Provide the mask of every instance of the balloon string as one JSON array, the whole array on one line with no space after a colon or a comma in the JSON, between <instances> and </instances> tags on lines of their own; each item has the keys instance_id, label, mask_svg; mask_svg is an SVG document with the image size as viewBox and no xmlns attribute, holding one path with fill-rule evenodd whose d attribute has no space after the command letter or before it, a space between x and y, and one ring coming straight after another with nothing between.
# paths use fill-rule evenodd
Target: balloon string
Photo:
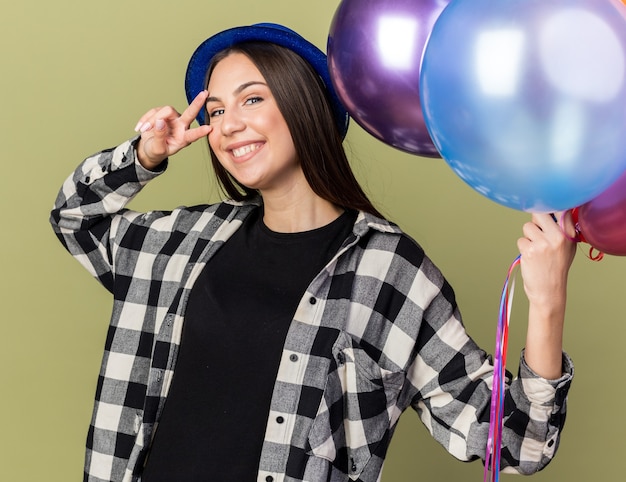
<instances>
[{"instance_id":1,"label":"balloon string","mask_svg":"<svg viewBox=\"0 0 626 482\"><path fill-rule=\"evenodd\" d=\"M502 439L506 373L506 361L508 346L509 323L514 293L515 281L513 274L514 270L520 263L521 255L518 255L509 268L502 292L498 319L494 357L494 370L490 411L490 422L485 461L484 482L499 482Z\"/></svg>"},{"instance_id":2,"label":"balloon string","mask_svg":"<svg viewBox=\"0 0 626 482\"><path fill-rule=\"evenodd\" d=\"M604 257L604 253L600 251L595 249L594 247L590 247L587 256L590 260L598 262L602 260ZM596 254L593 253L596 252Z\"/></svg>"}]
</instances>

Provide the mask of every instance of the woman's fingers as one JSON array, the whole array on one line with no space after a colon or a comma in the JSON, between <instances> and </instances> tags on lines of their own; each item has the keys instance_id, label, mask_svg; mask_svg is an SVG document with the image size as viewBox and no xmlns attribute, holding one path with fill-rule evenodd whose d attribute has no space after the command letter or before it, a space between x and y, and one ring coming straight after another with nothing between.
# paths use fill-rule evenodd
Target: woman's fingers
<instances>
[{"instance_id":1,"label":"woman's fingers","mask_svg":"<svg viewBox=\"0 0 626 482\"><path fill-rule=\"evenodd\" d=\"M140 162L146 167L154 168L166 158L176 153L185 147L199 139L208 135L212 129L208 124L194 128L189 128L205 104L209 92L201 91L181 115L171 106L158 107L151 109L140 118L135 127L135 131L141 133L139 149Z\"/></svg>"},{"instance_id":2,"label":"woman's fingers","mask_svg":"<svg viewBox=\"0 0 626 482\"><path fill-rule=\"evenodd\" d=\"M213 128L212 126L208 125L203 125L196 128L190 129L185 132L185 140L188 145L196 141L209 135Z\"/></svg>"},{"instance_id":3,"label":"woman's fingers","mask_svg":"<svg viewBox=\"0 0 626 482\"><path fill-rule=\"evenodd\" d=\"M199 93L185 110L180 115L172 106L156 107L150 110L140 117L136 125L134 131L143 133L152 129L155 125L157 119L162 119L169 123L172 130L176 127L181 127L185 130L189 129L191 125L205 105L208 95L208 91L204 90Z\"/></svg>"},{"instance_id":4,"label":"woman's fingers","mask_svg":"<svg viewBox=\"0 0 626 482\"><path fill-rule=\"evenodd\" d=\"M181 115L181 120L188 128L196 118L201 110L204 108L208 94L208 90L204 90L198 93L194 99Z\"/></svg>"},{"instance_id":5,"label":"woman's fingers","mask_svg":"<svg viewBox=\"0 0 626 482\"><path fill-rule=\"evenodd\" d=\"M208 94L208 90L204 90L199 93L181 115L179 120L185 128L184 135L184 142L188 145L199 139L207 136L211 132L212 128L210 125L202 125L196 128L189 128L200 112L205 107Z\"/></svg>"},{"instance_id":6,"label":"woman's fingers","mask_svg":"<svg viewBox=\"0 0 626 482\"><path fill-rule=\"evenodd\" d=\"M575 235L575 228L572 217L571 211L565 211L552 214L546 214L534 213L531 220L523 225L523 235L530 240L534 240L543 237L558 242L564 241L564 238L571 241Z\"/></svg>"},{"instance_id":7,"label":"woman's fingers","mask_svg":"<svg viewBox=\"0 0 626 482\"><path fill-rule=\"evenodd\" d=\"M157 118L154 123L154 127L151 132L152 139L149 144L152 158L164 160L168 155L168 141L169 131L165 120L161 118Z\"/></svg>"},{"instance_id":8,"label":"woman's fingers","mask_svg":"<svg viewBox=\"0 0 626 482\"><path fill-rule=\"evenodd\" d=\"M570 241L577 241L577 236L576 227L571 210L566 211L556 212L555 216L562 231L565 235Z\"/></svg>"},{"instance_id":9,"label":"woman's fingers","mask_svg":"<svg viewBox=\"0 0 626 482\"><path fill-rule=\"evenodd\" d=\"M571 239L568 233L573 232L573 225L570 213L563 216L562 227L548 214L533 214L532 220L523 225L523 236L518 239L518 248L522 256L522 274L527 295L531 299L548 305L552 296L556 293L563 293L566 283L567 275L575 254L575 244Z\"/></svg>"},{"instance_id":10,"label":"woman's fingers","mask_svg":"<svg viewBox=\"0 0 626 482\"><path fill-rule=\"evenodd\" d=\"M150 129L153 125L151 121L153 120L155 115L162 107L157 107L152 109L151 109L143 115L141 117L137 123L135 127L135 132L145 132Z\"/></svg>"},{"instance_id":11,"label":"woman's fingers","mask_svg":"<svg viewBox=\"0 0 626 482\"><path fill-rule=\"evenodd\" d=\"M143 115L141 117L137 123L134 130L137 132L143 133L152 129L155 125L157 119L163 119L171 123L181 116L172 106L165 106L163 107L158 107L151 109Z\"/></svg>"}]
</instances>

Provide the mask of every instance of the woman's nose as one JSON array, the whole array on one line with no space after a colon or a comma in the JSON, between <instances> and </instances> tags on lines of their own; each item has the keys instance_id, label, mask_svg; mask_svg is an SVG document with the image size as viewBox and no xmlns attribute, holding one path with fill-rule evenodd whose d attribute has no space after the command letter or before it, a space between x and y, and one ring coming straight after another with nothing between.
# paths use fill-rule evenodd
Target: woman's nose
<instances>
[{"instance_id":1,"label":"woman's nose","mask_svg":"<svg viewBox=\"0 0 626 482\"><path fill-rule=\"evenodd\" d=\"M231 135L244 129L245 129L245 123L243 118L241 114L235 109L227 109L222 116L221 123L221 130L224 135Z\"/></svg>"}]
</instances>

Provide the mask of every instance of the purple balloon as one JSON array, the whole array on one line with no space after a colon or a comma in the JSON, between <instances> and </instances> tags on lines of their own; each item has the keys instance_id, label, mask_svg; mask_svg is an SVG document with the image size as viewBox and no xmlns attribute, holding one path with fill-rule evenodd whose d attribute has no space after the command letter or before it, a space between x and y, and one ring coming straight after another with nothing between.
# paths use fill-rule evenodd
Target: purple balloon
<instances>
[{"instance_id":1,"label":"purple balloon","mask_svg":"<svg viewBox=\"0 0 626 482\"><path fill-rule=\"evenodd\" d=\"M437 18L450 0L343 0L334 15L328 38L328 63L332 81L340 99L354 120L369 133L385 143L403 151L428 157L440 157L427 130L421 108L419 86L421 60L425 44Z\"/></svg>"},{"instance_id":2,"label":"purple balloon","mask_svg":"<svg viewBox=\"0 0 626 482\"><path fill-rule=\"evenodd\" d=\"M579 207L578 212L578 222L580 230L586 242L596 249L606 254L624 256L626 255L626 171L621 177L605 191L595 198Z\"/></svg>"}]
</instances>

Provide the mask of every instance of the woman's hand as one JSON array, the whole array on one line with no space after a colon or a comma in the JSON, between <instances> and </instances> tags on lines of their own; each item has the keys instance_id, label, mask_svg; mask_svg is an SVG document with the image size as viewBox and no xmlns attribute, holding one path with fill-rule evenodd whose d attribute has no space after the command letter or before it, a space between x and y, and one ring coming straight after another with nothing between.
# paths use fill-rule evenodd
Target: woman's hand
<instances>
[{"instance_id":1,"label":"woman's hand","mask_svg":"<svg viewBox=\"0 0 626 482\"><path fill-rule=\"evenodd\" d=\"M147 169L153 170L168 157L173 155L197 140L208 135L213 128L207 124L193 129L189 127L205 104L208 92L202 90L181 115L172 106L153 108L142 116L134 129L142 134L137 147L137 153L140 164Z\"/></svg>"},{"instance_id":2,"label":"woman's hand","mask_svg":"<svg viewBox=\"0 0 626 482\"><path fill-rule=\"evenodd\" d=\"M518 248L521 254L521 270L525 289L529 302L529 317L525 356L527 364L539 375L549 379L559 378L562 373L562 342L565 311L568 273L575 255L576 243L571 240L575 233L571 212L557 213L557 219L561 219L561 225L549 214L532 214L532 220L523 226L523 236L518 241Z\"/></svg>"},{"instance_id":3,"label":"woman's hand","mask_svg":"<svg viewBox=\"0 0 626 482\"><path fill-rule=\"evenodd\" d=\"M562 220L562 226L549 214L532 214L532 220L523 226L523 236L518 241L518 249L522 255L521 264L525 290L530 301L540 304L552 305L556 296L564 295L566 289L568 272L575 255L575 244L567 236L573 238L575 234L571 214L568 210L565 214L559 212L555 217Z\"/></svg>"}]
</instances>

